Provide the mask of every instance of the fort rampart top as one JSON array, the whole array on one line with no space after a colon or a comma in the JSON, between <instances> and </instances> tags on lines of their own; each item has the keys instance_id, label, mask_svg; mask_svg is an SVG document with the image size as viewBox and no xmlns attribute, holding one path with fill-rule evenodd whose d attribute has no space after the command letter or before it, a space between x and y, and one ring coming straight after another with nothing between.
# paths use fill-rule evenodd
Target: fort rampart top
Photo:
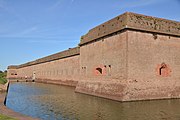
<instances>
[{"instance_id":1,"label":"fort rampart top","mask_svg":"<svg viewBox=\"0 0 180 120\"><path fill-rule=\"evenodd\" d=\"M148 32L158 33L163 34L176 36L180 37L180 22L159 18L148 16L143 15L129 12L127 12L110 20L92 29L85 35L81 37L80 46L88 43L93 41L123 30L126 29L136 30ZM80 53L80 49L81 48L78 47L74 48L61 52L42 58L20 65L16 66L9 66L8 69L13 69L20 68L37 64L48 62L68 57L75 55L79 55Z\"/></svg>"},{"instance_id":2,"label":"fort rampart top","mask_svg":"<svg viewBox=\"0 0 180 120\"><path fill-rule=\"evenodd\" d=\"M63 51L49 56L38 59L34 61L33 61L23 64L15 66L14 65L10 66L8 66L8 69L16 69L29 66L38 64L52 61L64 58L70 57L75 55L79 55L80 54L80 50L79 47L74 47L76 48L71 48L68 50Z\"/></svg>"},{"instance_id":3,"label":"fort rampart top","mask_svg":"<svg viewBox=\"0 0 180 120\"><path fill-rule=\"evenodd\" d=\"M19 67L15 65L10 65L12 66L8 66L8 69L17 69Z\"/></svg>"},{"instance_id":4,"label":"fort rampart top","mask_svg":"<svg viewBox=\"0 0 180 120\"><path fill-rule=\"evenodd\" d=\"M180 36L180 22L173 21L160 18L159 18L137 14L129 12L127 12L110 20L92 29L85 35L81 37L81 40L80 45L82 45L103 37L111 34L122 30L125 29L131 29L157 33L165 34L169 35Z\"/></svg>"}]
</instances>

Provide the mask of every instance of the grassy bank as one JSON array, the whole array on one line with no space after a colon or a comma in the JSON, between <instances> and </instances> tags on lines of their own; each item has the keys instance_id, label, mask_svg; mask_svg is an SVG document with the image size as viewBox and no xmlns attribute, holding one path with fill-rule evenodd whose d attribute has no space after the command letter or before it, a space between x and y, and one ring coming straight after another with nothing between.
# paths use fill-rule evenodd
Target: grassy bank
<instances>
[{"instance_id":1,"label":"grassy bank","mask_svg":"<svg viewBox=\"0 0 180 120\"><path fill-rule=\"evenodd\" d=\"M5 84L7 82L6 75L8 73L2 72L4 73L0 73L0 84Z\"/></svg>"},{"instance_id":2,"label":"grassy bank","mask_svg":"<svg viewBox=\"0 0 180 120\"><path fill-rule=\"evenodd\" d=\"M16 119L3 115L0 114L0 120L16 120Z\"/></svg>"}]
</instances>

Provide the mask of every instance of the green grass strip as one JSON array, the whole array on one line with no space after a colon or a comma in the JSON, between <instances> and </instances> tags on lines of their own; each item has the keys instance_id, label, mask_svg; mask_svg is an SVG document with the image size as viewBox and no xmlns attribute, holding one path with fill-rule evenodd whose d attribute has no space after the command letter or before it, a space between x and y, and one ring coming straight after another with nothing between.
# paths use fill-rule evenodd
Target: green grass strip
<instances>
[{"instance_id":1,"label":"green grass strip","mask_svg":"<svg viewBox=\"0 0 180 120\"><path fill-rule=\"evenodd\" d=\"M6 75L5 73L0 73L0 84L5 84L7 82Z\"/></svg>"},{"instance_id":2,"label":"green grass strip","mask_svg":"<svg viewBox=\"0 0 180 120\"><path fill-rule=\"evenodd\" d=\"M16 119L3 115L0 114L0 120L18 120Z\"/></svg>"}]
</instances>

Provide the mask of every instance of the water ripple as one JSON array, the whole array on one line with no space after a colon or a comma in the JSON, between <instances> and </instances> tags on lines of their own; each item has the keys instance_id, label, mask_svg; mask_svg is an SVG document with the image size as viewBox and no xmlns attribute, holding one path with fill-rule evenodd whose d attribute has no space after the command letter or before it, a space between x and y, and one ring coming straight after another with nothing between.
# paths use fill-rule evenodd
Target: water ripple
<instances>
[{"instance_id":1,"label":"water ripple","mask_svg":"<svg viewBox=\"0 0 180 120\"><path fill-rule=\"evenodd\" d=\"M7 99L7 106L12 109L16 111L33 117L37 117L43 120L180 120L180 99L166 100L147 101L135 102L125 102L125 103L113 101L96 97L86 95L77 93L74 92L74 88L62 86L51 85L36 83L15 83L10 85L10 87Z\"/></svg>"}]
</instances>

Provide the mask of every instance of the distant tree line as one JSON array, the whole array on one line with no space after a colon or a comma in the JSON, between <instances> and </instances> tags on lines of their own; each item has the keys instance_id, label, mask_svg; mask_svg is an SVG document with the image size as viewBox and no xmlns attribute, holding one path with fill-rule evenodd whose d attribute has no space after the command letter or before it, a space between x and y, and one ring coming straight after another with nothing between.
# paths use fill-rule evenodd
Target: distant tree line
<instances>
[{"instance_id":1,"label":"distant tree line","mask_svg":"<svg viewBox=\"0 0 180 120\"><path fill-rule=\"evenodd\" d=\"M7 73L7 70L3 70L5 71L0 70L0 73Z\"/></svg>"},{"instance_id":2,"label":"distant tree line","mask_svg":"<svg viewBox=\"0 0 180 120\"><path fill-rule=\"evenodd\" d=\"M0 84L5 84L7 81L6 77L7 75L7 70L4 71L0 70Z\"/></svg>"}]
</instances>

